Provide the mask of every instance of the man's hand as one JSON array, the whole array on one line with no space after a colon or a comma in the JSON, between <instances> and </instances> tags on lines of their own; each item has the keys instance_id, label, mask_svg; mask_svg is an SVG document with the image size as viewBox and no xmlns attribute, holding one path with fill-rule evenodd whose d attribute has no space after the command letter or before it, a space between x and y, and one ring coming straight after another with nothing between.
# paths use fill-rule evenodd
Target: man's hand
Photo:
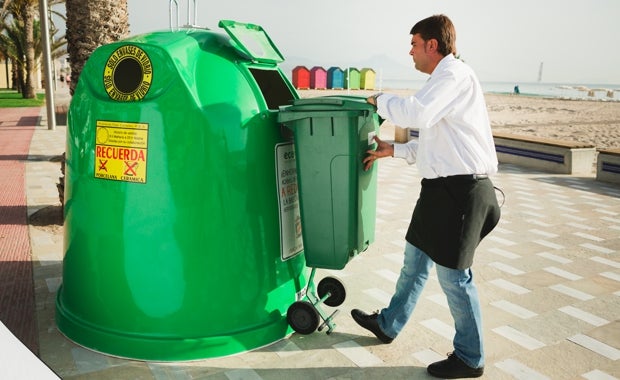
<instances>
[{"instance_id":1,"label":"man's hand","mask_svg":"<svg viewBox=\"0 0 620 380\"><path fill-rule=\"evenodd\" d=\"M377 144L376 150L368 150L367 153L368 154L363 160L364 165L364 170L366 171L371 168L375 160L384 157L392 157L394 153L394 149L393 145L386 142L380 139L376 136L374 136L374 139Z\"/></svg>"},{"instance_id":2,"label":"man's hand","mask_svg":"<svg viewBox=\"0 0 620 380\"><path fill-rule=\"evenodd\" d=\"M377 98L383 94L384 93L377 93L375 94L370 96L366 98L367 103L371 104L371 105L375 106L376 109L377 105Z\"/></svg>"}]
</instances>

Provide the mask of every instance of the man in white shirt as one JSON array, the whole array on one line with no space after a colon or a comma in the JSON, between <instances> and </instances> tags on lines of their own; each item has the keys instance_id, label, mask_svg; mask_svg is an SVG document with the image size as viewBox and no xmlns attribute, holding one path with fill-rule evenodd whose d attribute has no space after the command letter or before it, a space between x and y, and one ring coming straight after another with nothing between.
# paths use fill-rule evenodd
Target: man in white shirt
<instances>
[{"instance_id":1,"label":"man in white shirt","mask_svg":"<svg viewBox=\"0 0 620 380\"><path fill-rule=\"evenodd\" d=\"M483 92L475 73L463 62L456 58L456 34L452 22L444 15L436 15L420 21L411 30L411 54L417 70L431 75L425 86L413 96L403 98L388 94L379 94L369 97L367 101L376 106L379 115L401 127L414 127L419 129L419 139L405 144L389 144L376 137L377 149L370 151L364 161L367 170L375 160L384 157L404 158L411 164L416 163L422 178L422 188L407 232L403 267L390 303L378 313L368 314L356 308L350 313L358 324L374 333L384 343L391 343L408 321L427 280L430 269L436 264L438 278L455 322L454 352L446 359L429 365L427 369L431 375L443 378L480 377L484 370L484 356L480 305L471 269L475 249L479 243L499 222L500 213L493 185L488 176L496 173L498 163Z\"/></svg>"}]
</instances>

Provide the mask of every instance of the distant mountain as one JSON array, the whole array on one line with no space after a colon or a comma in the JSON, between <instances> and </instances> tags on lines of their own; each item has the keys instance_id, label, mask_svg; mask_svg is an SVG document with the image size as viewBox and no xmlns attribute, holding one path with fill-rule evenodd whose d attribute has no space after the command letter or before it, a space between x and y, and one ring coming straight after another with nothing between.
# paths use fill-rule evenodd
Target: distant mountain
<instances>
[{"instance_id":1,"label":"distant mountain","mask_svg":"<svg viewBox=\"0 0 620 380\"><path fill-rule=\"evenodd\" d=\"M351 66L360 70L363 68L372 68L378 75L383 75L383 79L393 79L410 78L412 75L413 67L408 67L400 63L385 55L376 55L360 61L350 62ZM287 76L291 78L293 69L298 66L304 66L310 69L316 66L322 67L326 70L334 66L339 67L345 71L348 66L343 66L341 62L333 62L323 61L302 57L291 56L286 58L287 59L279 66Z\"/></svg>"},{"instance_id":2,"label":"distant mountain","mask_svg":"<svg viewBox=\"0 0 620 380\"><path fill-rule=\"evenodd\" d=\"M402 64L385 55L375 55L361 62L366 67L370 67L377 71L381 70L385 79L394 79L411 78L413 71L413 62L409 65Z\"/></svg>"}]
</instances>

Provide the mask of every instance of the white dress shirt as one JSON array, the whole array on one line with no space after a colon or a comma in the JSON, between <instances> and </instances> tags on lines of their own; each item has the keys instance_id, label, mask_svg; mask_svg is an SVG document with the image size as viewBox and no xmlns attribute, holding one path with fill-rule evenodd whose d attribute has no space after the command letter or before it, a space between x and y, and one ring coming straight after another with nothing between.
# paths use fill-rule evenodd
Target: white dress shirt
<instances>
[{"instance_id":1,"label":"white dress shirt","mask_svg":"<svg viewBox=\"0 0 620 380\"><path fill-rule=\"evenodd\" d=\"M401 127L413 127L419 129L419 140L412 140L405 144L394 144L394 157L405 158L410 164L417 163L421 176L428 179L465 174L496 174L498 162L483 92L476 75L470 67L450 54L443 58L435 68L426 84L415 95L405 98L390 94L383 94L377 97L377 111L379 115Z\"/></svg>"}]
</instances>

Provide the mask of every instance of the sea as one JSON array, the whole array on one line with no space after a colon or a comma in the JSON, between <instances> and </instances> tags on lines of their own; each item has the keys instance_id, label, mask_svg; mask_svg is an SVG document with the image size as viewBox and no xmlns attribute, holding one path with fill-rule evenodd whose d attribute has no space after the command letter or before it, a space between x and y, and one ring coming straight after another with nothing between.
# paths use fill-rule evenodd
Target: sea
<instances>
[{"instance_id":1,"label":"sea","mask_svg":"<svg viewBox=\"0 0 620 380\"><path fill-rule=\"evenodd\" d=\"M501 94L515 94L515 87L518 86L518 90L520 95L547 97L552 98L586 100L611 101L620 101L620 84L559 83L529 82L520 83L506 82L481 82L484 93ZM375 83L375 87L382 90L387 89L407 89L416 90L421 88L425 82L420 80L410 80L384 79Z\"/></svg>"}]
</instances>

